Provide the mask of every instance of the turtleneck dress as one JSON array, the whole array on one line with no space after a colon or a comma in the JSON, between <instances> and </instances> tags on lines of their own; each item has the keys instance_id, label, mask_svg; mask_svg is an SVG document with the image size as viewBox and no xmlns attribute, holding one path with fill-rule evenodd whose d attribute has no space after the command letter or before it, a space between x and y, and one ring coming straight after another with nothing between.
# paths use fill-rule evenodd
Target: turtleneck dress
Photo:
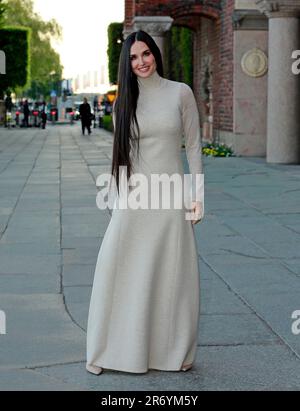
<instances>
[{"instance_id":1,"label":"turtleneck dress","mask_svg":"<svg viewBox=\"0 0 300 411\"><path fill-rule=\"evenodd\" d=\"M194 362L197 349L200 308L200 277L195 228L191 221L185 218L186 207L179 209L174 208L164 209L138 209L114 209L100 247L96 265L89 309L87 329L87 364L108 369L136 373L144 373L151 369L170 371L179 371L183 364L190 364ZM136 113L140 131L140 153L138 157L132 148L133 173L143 173L147 179L154 173L172 175L176 173L183 176L182 143L184 137L186 154L191 175L203 174L200 126L199 113L193 91L187 84L166 79L155 71L146 78L138 77L139 94ZM204 190L202 185L203 208L201 218L204 216ZM114 126L116 120L113 112Z\"/></svg>"}]
</instances>

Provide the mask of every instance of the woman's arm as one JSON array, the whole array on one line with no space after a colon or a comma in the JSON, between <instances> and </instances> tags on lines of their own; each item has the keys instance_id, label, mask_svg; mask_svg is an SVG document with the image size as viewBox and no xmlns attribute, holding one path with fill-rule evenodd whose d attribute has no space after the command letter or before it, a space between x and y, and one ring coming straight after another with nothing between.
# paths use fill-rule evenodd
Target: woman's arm
<instances>
[{"instance_id":1,"label":"woman's arm","mask_svg":"<svg viewBox=\"0 0 300 411\"><path fill-rule=\"evenodd\" d=\"M186 83L181 83L180 97L181 105L181 111L185 145L186 152L190 173L192 176L192 207L200 217L201 220L204 215L204 177L202 155L202 149L201 134L199 113L196 100L192 89Z\"/></svg>"}]
</instances>

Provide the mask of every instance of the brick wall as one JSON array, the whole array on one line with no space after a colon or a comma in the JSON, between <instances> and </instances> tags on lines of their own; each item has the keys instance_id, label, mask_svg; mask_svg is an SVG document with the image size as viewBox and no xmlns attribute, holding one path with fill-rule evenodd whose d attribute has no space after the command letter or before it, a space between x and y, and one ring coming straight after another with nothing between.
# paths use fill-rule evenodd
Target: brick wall
<instances>
[{"instance_id":1,"label":"brick wall","mask_svg":"<svg viewBox=\"0 0 300 411\"><path fill-rule=\"evenodd\" d=\"M194 13L198 10L207 15L214 16L218 14L215 10L221 10L220 0L158 0L130 0L135 3L135 12L138 17L143 15L147 16L156 15L167 15L176 14L176 10L180 10L180 12L185 9L188 12Z\"/></svg>"},{"instance_id":2,"label":"brick wall","mask_svg":"<svg viewBox=\"0 0 300 411\"><path fill-rule=\"evenodd\" d=\"M156 15L161 16L168 15L170 8L170 3L174 3L172 4L178 3L178 1L166 0L137 0L135 1L136 5L136 15L138 16L149 15L147 16Z\"/></svg>"},{"instance_id":3,"label":"brick wall","mask_svg":"<svg viewBox=\"0 0 300 411\"><path fill-rule=\"evenodd\" d=\"M222 2L227 5L222 9L220 22L218 22L219 42L219 68L218 83L215 85L218 90L218 99L217 104L219 111L219 129L226 131L233 131L233 60L234 62L233 53L233 33L232 16L234 9L234 0L227 0Z\"/></svg>"},{"instance_id":4,"label":"brick wall","mask_svg":"<svg viewBox=\"0 0 300 411\"><path fill-rule=\"evenodd\" d=\"M125 15L124 28L130 28L132 25L132 20L135 15L135 1L133 0L125 0Z\"/></svg>"}]
</instances>

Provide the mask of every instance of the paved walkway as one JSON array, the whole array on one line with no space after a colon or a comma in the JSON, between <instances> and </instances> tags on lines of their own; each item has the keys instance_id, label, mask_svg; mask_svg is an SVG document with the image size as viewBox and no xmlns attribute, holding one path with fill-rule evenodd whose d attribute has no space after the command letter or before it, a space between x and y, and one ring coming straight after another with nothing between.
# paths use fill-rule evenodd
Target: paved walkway
<instances>
[{"instance_id":1,"label":"paved walkway","mask_svg":"<svg viewBox=\"0 0 300 411\"><path fill-rule=\"evenodd\" d=\"M204 158L206 195L204 220L196 226L201 274L201 312L198 355L195 368L187 373L153 371L138 375L107 370L99 378L85 372L85 333L92 282L98 251L110 217L108 211L100 211L96 206L96 178L102 172L110 172L112 138L109 132L94 130L91 136L81 136L78 125L50 126L45 130L0 130L0 309L6 312L7 334L0 336L0 390L212 390L265 390L300 389L300 337L291 333L292 313L300 308L300 166L268 165L261 158Z\"/></svg>"}]
</instances>

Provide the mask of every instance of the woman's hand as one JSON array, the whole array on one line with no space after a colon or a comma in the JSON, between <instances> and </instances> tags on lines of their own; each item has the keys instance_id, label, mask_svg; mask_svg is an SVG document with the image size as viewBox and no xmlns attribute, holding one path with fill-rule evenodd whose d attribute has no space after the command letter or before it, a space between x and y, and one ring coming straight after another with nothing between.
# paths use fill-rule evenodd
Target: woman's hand
<instances>
[{"instance_id":1,"label":"woman's hand","mask_svg":"<svg viewBox=\"0 0 300 411\"><path fill-rule=\"evenodd\" d=\"M196 224L201 221L203 213L203 203L199 201L193 201L191 204L191 211L194 215L194 218L190 221L192 221L192 224Z\"/></svg>"}]
</instances>

